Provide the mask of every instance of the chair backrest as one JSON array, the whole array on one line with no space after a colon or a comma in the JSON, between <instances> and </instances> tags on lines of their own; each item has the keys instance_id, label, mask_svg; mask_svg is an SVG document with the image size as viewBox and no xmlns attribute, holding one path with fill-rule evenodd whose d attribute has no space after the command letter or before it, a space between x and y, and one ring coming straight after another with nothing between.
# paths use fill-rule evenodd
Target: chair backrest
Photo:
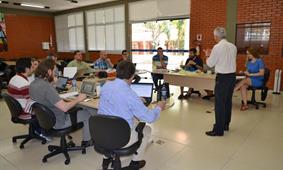
<instances>
[{"instance_id":1,"label":"chair backrest","mask_svg":"<svg viewBox=\"0 0 283 170\"><path fill-rule=\"evenodd\" d=\"M23 110L20 104L16 99L9 95L5 93L3 94L2 95L2 96L4 99L10 111L11 117L12 115L12 120L14 123L17 118L18 120L18 116L22 113Z\"/></svg>"},{"instance_id":2,"label":"chair backrest","mask_svg":"<svg viewBox=\"0 0 283 170\"><path fill-rule=\"evenodd\" d=\"M126 120L123 119L115 116L101 115L97 115L93 116L89 119L90 133L96 147L97 147L109 150L119 149L124 147L124 146L128 144L130 138L131 132L130 126L129 125Z\"/></svg>"},{"instance_id":3,"label":"chair backrest","mask_svg":"<svg viewBox=\"0 0 283 170\"><path fill-rule=\"evenodd\" d=\"M264 77L263 84L265 88L266 86L267 81L268 82L270 75L270 70L267 68L265 68L264 73Z\"/></svg>"},{"instance_id":4,"label":"chair backrest","mask_svg":"<svg viewBox=\"0 0 283 170\"><path fill-rule=\"evenodd\" d=\"M38 103L34 103L32 107L33 107L33 112L34 110L35 114L40 126L41 127L47 130L48 130L52 129L56 122L56 118L53 112L47 107L43 105Z\"/></svg>"}]
</instances>

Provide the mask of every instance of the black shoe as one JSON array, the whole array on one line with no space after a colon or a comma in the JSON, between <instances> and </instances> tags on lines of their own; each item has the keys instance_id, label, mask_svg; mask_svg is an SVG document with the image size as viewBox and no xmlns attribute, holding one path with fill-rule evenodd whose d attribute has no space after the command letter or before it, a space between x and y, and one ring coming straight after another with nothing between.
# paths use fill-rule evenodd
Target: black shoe
<instances>
[{"instance_id":1,"label":"black shoe","mask_svg":"<svg viewBox=\"0 0 283 170\"><path fill-rule=\"evenodd\" d=\"M225 125L224 128L225 131L229 131L229 125Z\"/></svg>"},{"instance_id":2,"label":"black shoe","mask_svg":"<svg viewBox=\"0 0 283 170\"><path fill-rule=\"evenodd\" d=\"M183 97L186 99L190 98L192 94L193 93L189 92Z\"/></svg>"},{"instance_id":3,"label":"black shoe","mask_svg":"<svg viewBox=\"0 0 283 170\"><path fill-rule=\"evenodd\" d=\"M107 170L109 165L113 160L112 158L103 158L103 161L102 166L103 170Z\"/></svg>"},{"instance_id":4,"label":"black shoe","mask_svg":"<svg viewBox=\"0 0 283 170\"><path fill-rule=\"evenodd\" d=\"M81 144L82 147L87 147L95 145L94 144L92 140L88 140L90 141L82 141Z\"/></svg>"},{"instance_id":5,"label":"black shoe","mask_svg":"<svg viewBox=\"0 0 283 170\"><path fill-rule=\"evenodd\" d=\"M143 168L145 166L146 162L145 160L140 160L142 161L131 161L129 165L129 167L137 169Z\"/></svg>"},{"instance_id":6,"label":"black shoe","mask_svg":"<svg viewBox=\"0 0 283 170\"><path fill-rule=\"evenodd\" d=\"M180 94L178 97L179 100L184 98L183 94Z\"/></svg>"},{"instance_id":7,"label":"black shoe","mask_svg":"<svg viewBox=\"0 0 283 170\"><path fill-rule=\"evenodd\" d=\"M205 131L206 135L211 136L223 136L225 134L221 133L217 133L214 131L207 131L206 133Z\"/></svg>"}]
</instances>

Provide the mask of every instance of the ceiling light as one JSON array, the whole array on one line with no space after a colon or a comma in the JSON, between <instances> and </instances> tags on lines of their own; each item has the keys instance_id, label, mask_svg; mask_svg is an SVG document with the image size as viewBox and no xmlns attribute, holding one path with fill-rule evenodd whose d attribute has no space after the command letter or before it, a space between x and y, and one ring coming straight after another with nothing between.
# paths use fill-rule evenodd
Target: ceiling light
<instances>
[{"instance_id":1,"label":"ceiling light","mask_svg":"<svg viewBox=\"0 0 283 170\"><path fill-rule=\"evenodd\" d=\"M0 1L0 3L6 4L10 3L7 1Z\"/></svg>"},{"instance_id":2,"label":"ceiling light","mask_svg":"<svg viewBox=\"0 0 283 170\"><path fill-rule=\"evenodd\" d=\"M21 3L20 5L25 7L29 7L40 8L46 8L44 6L40 5L29 4L25 3Z\"/></svg>"}]
</instances>

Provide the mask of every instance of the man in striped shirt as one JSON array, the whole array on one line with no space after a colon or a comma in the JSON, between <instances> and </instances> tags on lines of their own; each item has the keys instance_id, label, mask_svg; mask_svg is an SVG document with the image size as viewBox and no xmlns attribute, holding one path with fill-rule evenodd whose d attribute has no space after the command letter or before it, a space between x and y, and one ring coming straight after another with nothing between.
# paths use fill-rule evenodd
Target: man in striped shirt
<instances>
[{"instance_id":1,"label":"man in striped shirt","mask_svg":"<svg viewBox=\"0 0 283 170\"><path fill-rule=\"evenodd\" d=\"M8 94L14 98L19 102L23 109L21 114L17 118L22 119L26 120L31 119L33 115L32 112L32 107L31 107L34 102L30 97L29 92L30 80L29 82L28 78L33 71L31 68L31 58L22 58L16 61L16 73L17 73L14 77L13 76L9 82L8 87ZM34 131L34 133L44 138L48 141L51 141L51 139L45 135L43 130L39 125L37 121L32 122L32 124Z\"/></svg>"},{"instance_id":2,"label":"man in striped shirt","mask_svg":"<svg viewBox=\"0 0 283 170\"><path fill-rule=\"evenodd\" d=\"M31 119L31 106L34 102L30 99L29 92L29 87L30 83L28 79L28 78L31 73L31 58L22 58L16 61L16 73L17 73L14 77L13 76L9 82L8 87L8 94L14 98L19 102L23 109L22 113L19 116L20 119Z\"/></svg>"}]
</instances>

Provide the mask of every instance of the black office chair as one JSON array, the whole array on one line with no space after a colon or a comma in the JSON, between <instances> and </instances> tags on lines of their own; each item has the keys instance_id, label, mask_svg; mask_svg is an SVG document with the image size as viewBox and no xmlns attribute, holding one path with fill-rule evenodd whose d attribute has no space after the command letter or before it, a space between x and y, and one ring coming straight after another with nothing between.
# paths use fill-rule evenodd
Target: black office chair
<instances>
[{"instance_id":1,"label":"black office chair","mask_svg":"<svg viewBox=\"0 0 283 170\"><path fill-rule=\"evenodd\" d=\"M130 139L131 131L130 127L126 120L115 116L100 115L96 115L91 117L89 121L90 130L91 136L94 142L94 149L99 153L103 154L108 158L112 158L112 165L115 170L127 169L128 167L121 168L121 164L120 157L135 154L137 150L140 146L142 142L143 134L143 129L146 123L139 123L135 130L138 132L138 141L131 145L132 146L125 147L128 143ZM104 170L108 170L108 164L105 166L103 162L102 168Z\"/></svg>"},{"instance_id":2,"label":"black office chair","mask_svg":"<svg viewBox=\"0 0 283 170\"><path fill-rule=\"evenodd\" d=\"M264 71L264 75L263 86L261 87L257 87L249 86L248 89L252 91L252 96L250 101L248 101L248 104L251 104L255 106L257 110L258 108L259 110L259 105L263 105L261 106L266 107L266 103L262 102L260 102L256 101L256 95L255 97L256 90L261 90L261 101L264 101L265 100L267 96L268 88L266 85L269 79L270 75L270 70L267 68L266 67Z\"/></svg>"},{"instance_id":3,"label":"black office chair","mask_svg":"<svg viewBox=\"0 0 283 170\"><path fill-rule=\"evenodd\" d=\"M83 127L83 123L73 123L77 121L76 120L72 120L72 126L62 129L55 129L53 128L56 122L56 118L53 112L47 107L41 104L37 103L33 104L33 109L35 113L41 127L46 130L46 132L48 135L61 138L60 142L60 146L50 145L48 147L49 153L43 157L42 162L47 162L47 159L56 155L63 153L65 157L66 158L65 163L67 166L70 162L70 158L68 152L71 151L81 150L83 155L87 152L86 151L85 147L77 146L71 141L67 143L66 138L67 135L82 128ZM79 110L77 109L68 114L75 114ZM71 116L71 118L77 116L75 115L76 116Z\"/></svg>"},{"instance_id":4,"label":"black office chair","mask_svg":"<svg viewBox=\"0 0 283 170\"><path fill-rule=\"evenodd\" d=\"M23 110L20 104L17 100L5 93L2 95L10 111L11 116L11 120L13 123L20 124L29 125L29 130L28 134L24 135L21 135L12 137L12 142L15 143L17 142L17 139L25 139L21 142L20 147L22 149L24 148L24 144L31 140L32 139L37 139L41 140L42 144L44 144L47 142L46 139L41 137L34 133L34 128L32 125L36 120L37 122L36 118L28 119L29 120L19 119L18 117Z\"/></svg>"}]
</instances>

